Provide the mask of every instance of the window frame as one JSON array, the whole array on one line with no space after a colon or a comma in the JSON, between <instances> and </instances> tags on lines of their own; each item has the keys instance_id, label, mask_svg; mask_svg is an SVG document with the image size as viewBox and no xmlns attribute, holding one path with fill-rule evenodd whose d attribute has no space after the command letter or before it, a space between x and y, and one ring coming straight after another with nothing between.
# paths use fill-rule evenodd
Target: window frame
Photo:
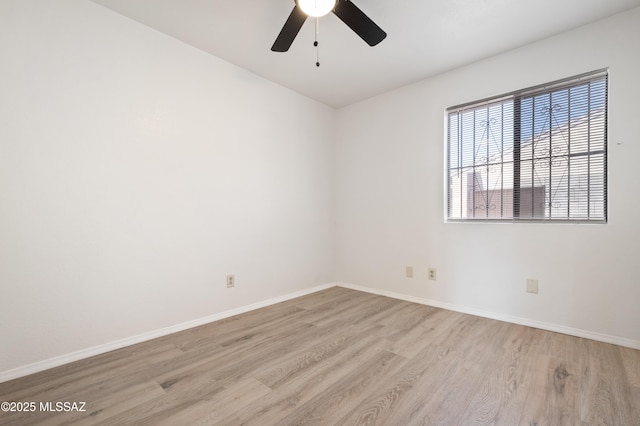
<instances>
[{"instance_id":1,"label":"window frame","mask_svg":"<svg viewBox=\"0 0 640 426\"><path fill-rule=\"evenodd\" d=\"M609 215L609 178L608 174L609 120L609 69L605 68L574 76L483 99L445 108L445 203L444 214L446 223L547 223L570 224L607 224ZM589 135L587 139L588 149L585 154L589 162L587 179L598 172L592 172L590 168L591 155L602 154L602 198L591 198L591 187L587 189L587 212L591 211L590 202L601 202L602 215L595 218L571 218L570 205L571 194L566 195L568 214L562 217L547 216L547 196L545 191L545 206L542 212L546 217L535 217L533 206L530 217L521 217L519 210L522 204L516 192L521 193L523 188L530 188L532 193L536 190L535 186L520 186L520 169L525 162L516 151L515 146L522 144L522 135L513 135L513 180L512 217L457 217L452 214L452 171L465 169L461 161L452 168L452 155L451 118L452 114L489 108L496 105L504 106L508 101L513 101L513 120L515 133L515 123L522 122L521 114L523 107L518 103L523 99L534 99L535 97L549 95L550 99L556 93L572 88L578 88L597 81L604 81L602 114L603 128L601 137L603 148L600 150L592 149L590 145L591 140L590 129L591 123L587 124ZM476 160L470 168L473 174L471 178L467 177L473 181L473 194L475 198ZM589 103L587 114L589 121L593 115L598 113L598 109L593 109ZM456 150L459 154L465 143L456 138ZM569 137L567 160L569 164L572 157L570 150L572 141ZM570 130L573 120L570 111L567 116L567 126ZM561 125L552 125L548 130L550 137L553 130ZM505 193L503 184L500 194L501 201ZM472 144L475 150L476 137L474 133ZM462 216L464 209L461 205L458 212ZM508 163L503 160L499 164L503 167ZM533 130L530 136L532 140L536 134ZM464 125L458 121L457 127L460 128ZM548 207L551 212L552 199ZM474 131L476 126L475 121L472 126ZM567 179L571 179L570 171ZM464 197L462 189L460 196ZM532 153L532 164L534 159Z\"/></svg>"}]
</instances>

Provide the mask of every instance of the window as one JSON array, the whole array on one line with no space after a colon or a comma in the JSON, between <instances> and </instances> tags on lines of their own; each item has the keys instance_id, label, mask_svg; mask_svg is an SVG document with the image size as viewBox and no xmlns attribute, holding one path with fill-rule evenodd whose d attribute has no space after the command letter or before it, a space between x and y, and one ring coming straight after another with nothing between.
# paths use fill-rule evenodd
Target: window
<instances>
[{"instance_id":1,"label":"window","mask_svg":"<svg viewBox=\"0 0 640 426\"><path fill-rule=\"evenodd\" d=\"M447 218L451 221L499 220L504 221L558 221L607 222L607 110L608 76L606 71L599 71L473 103L447 109L448 124L447 137L448 150L447 157L448 184L447 195Z\"/></svg>"}]
</instances>

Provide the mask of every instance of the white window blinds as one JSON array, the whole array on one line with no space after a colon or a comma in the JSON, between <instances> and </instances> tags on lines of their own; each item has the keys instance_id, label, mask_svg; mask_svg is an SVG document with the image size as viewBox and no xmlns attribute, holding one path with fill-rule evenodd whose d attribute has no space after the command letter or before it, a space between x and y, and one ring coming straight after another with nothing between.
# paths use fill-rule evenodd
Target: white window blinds
<instances>
[{"instance_id":1,"label":"white window blinds","mask_svg":"<svg viewBox=\"0 0 640 426\"><path fill-rule=\"evenodd\" d=\"M599 71L478 102L448 109L447 166L448 174L447 215L449 221L501 220L516 221L586 221L605 222L607 217L607 106L608 76L606 71Z\"/></svg>"}]
</instances>

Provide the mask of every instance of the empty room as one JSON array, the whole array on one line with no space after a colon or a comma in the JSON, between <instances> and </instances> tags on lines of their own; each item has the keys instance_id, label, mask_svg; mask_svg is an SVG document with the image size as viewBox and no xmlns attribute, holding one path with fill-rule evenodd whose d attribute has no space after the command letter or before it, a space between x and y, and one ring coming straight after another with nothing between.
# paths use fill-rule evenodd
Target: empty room
<instances>
[{"instance_id":1,"label":"empty room","mask_svg":"<svg viewBox=\"0 0 640 426\"><path fill-rule=\"evenodd\" d=\"M0 0L0 424L7 425L524 425L640 425L640 257L640 0L412 0L400 2L373 0Z\"/></svg>"}]
</instances>

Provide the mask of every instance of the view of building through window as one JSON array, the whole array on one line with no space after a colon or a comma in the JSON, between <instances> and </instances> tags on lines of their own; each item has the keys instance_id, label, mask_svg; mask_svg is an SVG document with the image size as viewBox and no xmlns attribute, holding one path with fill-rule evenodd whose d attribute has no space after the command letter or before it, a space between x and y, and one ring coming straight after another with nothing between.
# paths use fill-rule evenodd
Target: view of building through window
<instances>
[{"instance_id":1,"label":"view of building through window","mask_svg":"<svg viewBox=\"0 0 640 426\"><path fill-rule=\"evenodd\" d=\"M552 220L605 221L607 212L606 197L607 113L607 73L602 72L512 94L478 104L448 109L448 220Z\"/></svg>"}]
</instances>

